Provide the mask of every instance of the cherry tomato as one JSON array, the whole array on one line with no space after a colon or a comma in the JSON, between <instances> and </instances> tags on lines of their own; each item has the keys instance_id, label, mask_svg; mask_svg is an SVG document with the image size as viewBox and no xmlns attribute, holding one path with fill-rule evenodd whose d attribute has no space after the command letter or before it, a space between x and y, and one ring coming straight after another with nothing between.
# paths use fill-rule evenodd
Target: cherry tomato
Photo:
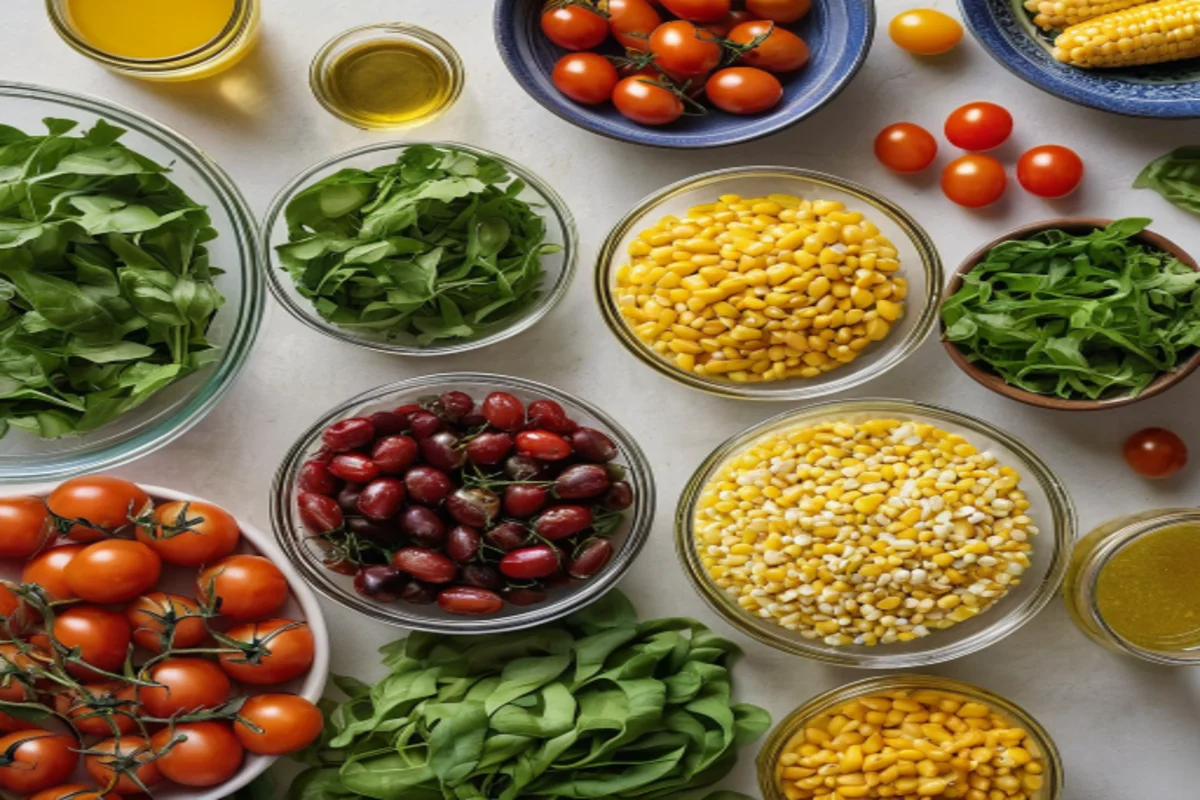
<instances>
[{"instance_id":1,"label":"cherry tomato","mask_svg":"<svg viewBox=\"0 0 1200 800\"><path fill-rule=\"evenodd\" d=\"M63 784L38 793L29 798L29 800L122 800L121 796L111 792L103 792L98 788L81 784Z\"/></svg>"},{"instance_id":2,"label":"cherry tomato","mask_svg":"<svg viewBox=\"0 0 1200 800\"><path fill-rule=\"evenodd\" d=\"M267 755L282 755L298 751L306 747L318 738L324 726L324 719L319 709L309 700L293 694L271 693L249 697L239 711L234 726L234 734L246 750L253 753ZM251 726L260 729L255 731Z\"/></svg>"},{"instance_id":3,"label":"cherry tomato","mask_svg":"<svg viewBox=\"0 0 1200 800\"><path fill-rule=\"evenodd\" d=\"M731 0L661 0L663 6L674 15L684 20L699 22L715 22L724 18L731 12Z\"/></svg>"},{"instance_id":4,"label":"cherry tomato","mask_svg":"<svg viewBox=\"0 0 1200 800\"><path fill-rule=\"evenodd\" d=\"M565 95L576 102L591 105L599 104L609 100L616 85L620 79L616 67L606 58L597 53L569 53L556 63L552 73L552 80L556 88Z\"/></svg>"},{"instance_id":5,"label":"cherry tomato","mask_svg":"<svg viewBox=\"0 0 1200 800\"><path fill-rule=\"evenodd\" d=\"M664 125L676 121L683 113L683 103L675 92L660 85L643 76L631 76L621 80L614 89L612 100L618 111L627 118L644 125Z\"/></svg>"},{"instance_id":6,"label":"cherry tomato","mask_svg":"<svg viewBox=\"0 0 1200 800\"><path fill-rule=\"evenodd\" d=\"M98 785L128 794L140 794L163 782L150 741L141 736L126 735L119 738L110 738L89 747L90 754L84 756L84 766L89 775Z\"/></svg>"},{"instance_id":7,"label":"cherry tomato","mask_svg":"<svg viewBox=\"0 0 1200 800\"><path fill-rule=\"evenodd\" d=\"M707 82L705 88L708 98L715 106L729 113L743 115L760 113L776 106L782 98L783 90L779 80L773 75L763 70L751 67L731 67L716 72Z\"/></svg>"},{"instance_id":8,"label":"cherry tomato","mask_svg":"<svg viewBox=\"0 0 1200 800\"><path fill-rule=\"evenodd\" d=\"M75 606L58 613L53 624L53 636L58 643L68 650L78 648L80 660L96 668L108 672L119 670L125 661L131 638L131 628L122 614L93 606ZM72 661L67 664L68 671L78 676L89 677L95 673L82 664Z\"/></svg>"},{"instance_id":9,"label":"cherry tomato","mask_svg":"<svg viewBox=\"0 0 1200 800\"><path fill-rule=\"evenodd\" d=\"M224 722L202 721L176 725L173 730L169 728L160 731L151 738L152 749L159 756L155 762L163 776L176 784L193 787L208 787L225 783L240 769L244 759L244 748L234 735L230 725Z\"/></svg>"},{"instance_id":10,"label":"cherry tomato","mask_svg":"<svg viewBox=\"0 0 1200 800\"><path fill-rule=\"evenodd\" d=\"M96 475L76 478L66 481L53 490L46 500L47 507L54 516L73 524L67 529L67 537L82 542L98 541L125 527L148 510L151 504L149 496L138 486L128 481L110 476Z\"/></svg>"},{"instance_id":11,"label":"cherry tomato","mask_svg":"<svg viewBox=\"0 0 1200 800\"><path fill-rule=\"evenodd\" d=\"M231 692L231 684L225 672L214 662L199 657L177 657L164 660L151 667L147 676L156 686L138 686L137 697L150 717L166 718L176 714L219 707L229 699Z\"/></svg>"},{"instance_id":12,"label":"cherry tomato","mask_svg":"<svg viewBox=\"0 0 1200 800\"><path fill-rule=\"evenodd\" d=\"M1129 466L1139 475L1149 478L1166 478L1180 471L1186 465L1188 457L1187 447L1183 440L1172 431L1162 428L1153 427L1139 430L1126 440L1123 450L1124 457Z\"/></svg>"},{"instance_id":13,"label":"cherry tomato","mask_svg":"<svg viewBox=\"0 0 1200 800\"><path fill-rule=\"evenodd\" d=\"M696 80L706 75L720 64L722 49L719 38L687 21L678 20L661 24L650 36L650 50L655 56L657 67L679 81Z\"/></svg>"},{"instance_id":14,"label":"cherry tomato","mask_svg":"<svg viewBox=\"0 0 1200 800\"><path fill-rule=\"evenodd\" d=\"M1004 107L988 102L975 102L964 105L952 112L946 120L944 132L947 139L956 146L969 151L986 151L997 147L1007 140L1013 129L1013 117Z\"/></svg>"},{"instance_id":15,"label":"cherry tomato","mask_svg":"<svg viewBox=\"0 0 1200 800\"><path fill-rule=\"evenodd\" d=\"M662 22L661 17L646 0L608 0L609 27L613 36L621 45L629 50L641 52L648 50L648 37Z\"/></svg>"},{"instance_id":16,"label":"cherry tomato","mask_svg":"<svg viewBox=\"0 0 1200 800\"><path fill-rule=\"evenodd\" d=\"M77 743L72 737L62 734L55 734L39 728L32 728L11 733L0 739L0 788L23 795L42 791L62 783L73 773L78 762Z\"/></svg>"},{"instance_id":17,"label":"cherry tomato","mask_svg":"<svg viewBox=\"0 0 1200 800\"><path fill-rule=\"evenodd\" d=\"M754 15L744 10L732 10L723 18L714 22L706 23L701 26L703 30L707 31L720 38L726 38L734 28L743 23L755 20Z\"/></svg>"},{"instance_id":18,"label":"cherry tomato","mask_svg":"<svg viewBox=\"0 0 1200 800\"><path fill-rule=\"evenodd\" d=\"M888 31L890 37L895 44L908 52L918 55L938 55L953 49L963 37L963 26L956 20L942 12L931 9L922 8L909 10L898 15L891 20Z\"/></svg>"},{"instance_id":19,"label":"cherry tomato","mask_svg":"<svg viewBox=\"0 0 1200 800\"><path fill-rule=\"evenodd\" d=\"M800 37L770 21L752 21L743 23L732 29L727 37L736 44L745 45L765 36L759 44L742 55L740 61L748 66L754 67L775 73L789 72L802 68L810 59L810 52L807 45Z\"/></svg>"},{"instance_id":20,"label":"cherry tomato","mask_svg":"<svg viewBox=\"0 0 1200 800\"><path fill-rule=\"evenodd\" d=\"M938 148L936 140L926 129L911 123L903 122L891 125L883 129L876 137L874 147L876 157L887 168L899 173L910 173L922 170L929 166L935 158Z\"/></svg>"},{"instance_id":21,"label":"cherry tomato","mask_svg":"<svg viewBox=\"0 0 1200 800\"><path fill-rule=\"evenodd\" d=\"M118 681L108 681L101 683L84 685L80 690L55 694L55 711L70 718L71 723L80 734L107 737L132 732L137 726L135 717L138 711L135 686Z\"/></svg>"},{"instance_id":22,"label":"cherry tomato","mask_svg":"<svg viewBox=\"0 0 1200 800\"><path fill-rule=\"evenodd\" d=\"M265 685L282 683L304 675L311 666L314 658L314 639L306 623L282 619L273 619L236 626L226 633L227 637L241 643L244 649L239 653L229 653L218 656L221 668L234 679L246 684Z\"/></svg>"},{"instance_id":23,"label":"cherry tomato","mask_svg":"<svg viewBox=\"0 0 1200 800\"><path fill-rule=\"evenodd\" d=\"M1076 152L1068 148L1057 145L1043 145L1029 150L1020 157L1017 168L1017 177L1019 182L1026 190L1035 195L1052 199L1067 196L1077 188L1084 175L1084 164Z\"/></svg>"},{"instance_id":24,"label":"cherry tomato","mask_svg":"<svg viewBox=\"0 0 1200 800\"><path fill-rule=\"evenodd\" d=\"M1007 184L1004 168L999 161L989 156L977 154L970 154L958 158L948 164L943 171L941 183L944 194L955 203L970 208L981 208L995 202L1004 194Z\"/></svg>"},{"instance_id":25,"label":"cherry tomato","mask_svg":"<svg viewBox=\"0 0 1200 800\"><path fill-rule=\"evenodd\" d=\"M608 36L609 30L607 19L589 7L580 3L572 3L546 10L541 16L541 27L546 36L557 45L565 49L575 51L592 49L603 43Z\"/></svg>"},{"instance_id":26,"label":"cherry tomato","mask_svg":"<svg viewBox=\"0 0 1200 800\"><path fill-rule=\"evenodd\" d=\"M137 645L155 653L162 652L165 643L172 649L185 649L197 647L209 636L198 604L190 598L162 592L153 592L140 597L126 607L125 615L133 631L132 638Z\"/></svg>"},{"instance_id":27,"label":"cherry tomato","mask_svg":"<svg viewBox=\"0 0 1200 800\"><path fill-rule=\"evenodd\" d=\"M29 558L42 549L53 535L53 522L44 502L39 498L30 496L0 497L0 558Z\"/></svg>"},{"instance_id":28,"label":"cherry tomato","mask_svg":"<svg viewBox=\"0 0 1200 800\"><path fill-rule=\"evenodd\" d=\"M162 570L161 559L148 546L140 542L120 539L112 539L88 545L67 564L64 573L67 584L76 596L93 603L122 603L130 601L157 584Z\"/></svg>"},{"instance_id":29,"label":"cherry tomato","mask_svg":"<svg viewBox=\"0 0 1200 800\"><path fill-rule=\"evenodd\" d=\"M240 539L239 526L233 516L218 506L200 501L183 502L177 501L164 504L155 509L154 518L157 524L153 528L139 527L136 534L138 540L150 546L165 562L182 566L199 566L228 556L235 550Z\"/></svg>"},{"instance_id":30,"label":"cherry tomato","mask_svg":"<svg viewBox=\"0 0 1200 800\"><path fill-rule=\"evenodd\" d=\"M746 10L757 18L782 23L791 23L799 20L809 13L811 6L811 0L746 0Z\"/></svg>"},{"instance_id":31,"label":"cherry tomato","mask_svg":"<svg viewBox=\"0 0 1200 800\"><path fill-rule=\"evenodd\" d=\"M275 612L286 602L289 590L285 575L270 561L262 556L234 555L220 561L202 570L197 581L197 597L201 602L208 603L215 597L218 602L218 610L223 617L238 621L244 621L265 617Z\"/></svg>"},{"instance_id":32,"label":"cherry tomato","mask_svg":"<svg viewBox=\"0 0 1200 800\"><path fill-rule=\"evenodd\" d=\"M75 544L55 547L42 553L26 563L21 574L21 582L27 584L39 584L51 600L67 600L75 597L65 577L65 571L71 560L84 549L84 545Z\"/></svg>"}]
</instances>

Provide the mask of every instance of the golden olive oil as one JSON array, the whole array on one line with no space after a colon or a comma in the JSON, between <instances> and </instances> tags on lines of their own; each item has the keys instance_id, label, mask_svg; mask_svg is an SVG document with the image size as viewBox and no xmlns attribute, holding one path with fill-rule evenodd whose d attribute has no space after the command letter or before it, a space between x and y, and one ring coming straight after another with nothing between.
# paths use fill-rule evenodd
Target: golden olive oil
<instances>
[{"instance_id":1,"label":"golden olive oil","mask_svg":"<svg viewBox=\"0 0 1200 800\"><path fill-rule=\"evenodd\" d=\"M169 58L185 54L204 46L219 36L233 17L237 0L67 0L66 7L68 21L79 37L96 49L116 57L145 60Z\"/></svg>"},{"instance_id":2,"label":"golden olive oil","mask_svg":"<svg viewBox=\"0 0 1200 800\"><path fill-rule=\"evenodd\" d=\"M1096 586L1096 603L1101 616L1113 631L1133 645L1151 650L1178 650L1200 644L1200 525L1178 524L1137 538L1111 557L1098 576Z\"/></svg>"},{"instance_id":3,"label":"golden olive oil","mask_svg":"<svg viewBox=\"0 0 1200 800\"><path fill-rule=\"evenodd\" d=\"M426 46L409 41L379 40L358 45L337 56L330 65L322 81L326 99L336 112L353 124L370 128L401 127L420 123L436 115L452 100L454 79L444 61Z\"/></svg>"}]
</instances>

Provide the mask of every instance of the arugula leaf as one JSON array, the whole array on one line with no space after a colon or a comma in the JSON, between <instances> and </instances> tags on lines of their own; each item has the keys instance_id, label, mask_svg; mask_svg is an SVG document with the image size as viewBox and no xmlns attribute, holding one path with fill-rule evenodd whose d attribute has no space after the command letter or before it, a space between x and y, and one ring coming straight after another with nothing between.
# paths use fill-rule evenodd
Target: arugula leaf
<instances>
[{"instance_id":1,"label":"arugula leaf","mask_svg":"<svg viewBox=\"0 0 1200 800\"><path fill-rule=\"evenodd\" d=\"M1179 148L1151 162L1136 178L1133 187L1138 189L1147 188L1156 191L1176 206L1196 214L1200 214L1200 146L1188 146Z\"/></svg>"}]
</instances>

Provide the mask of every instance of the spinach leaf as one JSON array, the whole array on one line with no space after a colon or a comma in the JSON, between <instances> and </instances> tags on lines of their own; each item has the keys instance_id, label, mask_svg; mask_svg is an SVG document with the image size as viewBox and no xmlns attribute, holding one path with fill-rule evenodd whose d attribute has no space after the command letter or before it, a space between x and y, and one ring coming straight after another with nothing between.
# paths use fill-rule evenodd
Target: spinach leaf
<instances>
[{"instance_id":1,"label":"spinach leaf","mask_svg":"<svg viewBox=\"0 0 1200 800\"><path fill-rule=\"evenodd\" d=\"M1139 189L1146 188L1156 191L1176 206L1196 214L1200 214L1200 146L1185 146L1177 149L1153 161L1138 175L1132 187Z\"/></svg>"}]
</instances>

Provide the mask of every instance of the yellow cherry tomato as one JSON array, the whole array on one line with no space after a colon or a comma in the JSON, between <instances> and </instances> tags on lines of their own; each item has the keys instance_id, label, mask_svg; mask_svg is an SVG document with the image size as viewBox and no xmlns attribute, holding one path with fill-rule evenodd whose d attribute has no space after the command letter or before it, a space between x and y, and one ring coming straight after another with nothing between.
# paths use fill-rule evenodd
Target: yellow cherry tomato
<instances>
[{"instance_id":1,"label":"yellow cherry tomato","mask_svg":"<svg viewBox=\"0 0 1200 800\"><path fill-rule=\"evenodd\" d=\"M963 35L962 25L950 16L936 10L923 8L906 11L893 18L889 26L889 35L895 44L908 52L919 55L936 55L947 52L957 45Z\"/></svg>"}]
</instances>

